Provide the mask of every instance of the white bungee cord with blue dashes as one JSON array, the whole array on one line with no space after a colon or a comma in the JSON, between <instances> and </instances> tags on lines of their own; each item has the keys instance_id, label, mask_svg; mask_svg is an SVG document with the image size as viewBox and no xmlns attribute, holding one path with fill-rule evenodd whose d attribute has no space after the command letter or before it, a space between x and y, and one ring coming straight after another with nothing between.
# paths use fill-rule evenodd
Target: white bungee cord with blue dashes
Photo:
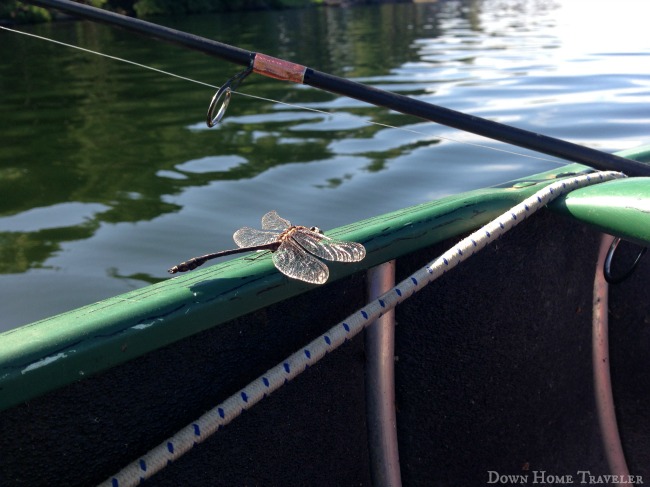
<instances>
[{"instance_id":1,"label":"white bungee cord with blue dashes","mask_svg":"<svg viewBox=\"0 0 650 487\"><path fill-rule=\"evenodd\" d=\"M381 296L353 314L261 376L164 442L102 483L100 487L117 487L134 486L164 468L168 463L177 459L198 443L203 441L243 412L317 362L325 355L356 335L383 314L483 248L554 199L575 189L613 179L626 177L622 172L604 171L563 179L547 186L467 237L443 254Z\"/></svg>"}]
</instances>

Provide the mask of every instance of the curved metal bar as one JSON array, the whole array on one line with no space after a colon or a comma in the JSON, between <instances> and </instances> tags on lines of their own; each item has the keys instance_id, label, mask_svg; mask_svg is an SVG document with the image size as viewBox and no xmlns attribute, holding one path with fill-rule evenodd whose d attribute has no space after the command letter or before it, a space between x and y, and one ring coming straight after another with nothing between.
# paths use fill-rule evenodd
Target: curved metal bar
<instances>
[{"instance_id":1,"label":"curved metal bar","mask_svg":"<svg viewBox=\"0 0 650 487\"><path fill-rule=\"evenodd\" d=\"M395 316L393 308L368 326L365 333L366 375L366 409L372 485L376 487L400 487L401 483L396 424L394 369L394 344ZM376 299L395 285L395 262L394 260L368 270L368 292L370 300Z\"/></svg>"},{"instance_id":2,"label":"curved metal bar","mask_svg":"<svg viewBox=\"0 0 650 487\"><path fill-rule=\"evenodd\" d=\"M600 271L609 257L618 240L608 235L602 234L596 273L594 280L592 330L592 361L595 397L602 441L610 472L623 478L629 478L629 473L624 454L617 424L611 382L609 360L608 329L608 286L604 274ZM629 482L621 485L630 486Z\"/></svg>"},{"instance_id":3,"label":"curved metal bar","mask_svg":"<svg viewBox=\"0 0 650 487\"><path fill-rule=\"evenodd\" d=\"M610 246L603 264L603 271L604 279L610 284L617 284L622 282L632 274L638 265L640 260L647 251L647 247L642 248L632 265L626 272L619 276L613 276L611 272L611 264L617 247L621 240L621 238L614 238Z\"/></svg>"}]
</instances>

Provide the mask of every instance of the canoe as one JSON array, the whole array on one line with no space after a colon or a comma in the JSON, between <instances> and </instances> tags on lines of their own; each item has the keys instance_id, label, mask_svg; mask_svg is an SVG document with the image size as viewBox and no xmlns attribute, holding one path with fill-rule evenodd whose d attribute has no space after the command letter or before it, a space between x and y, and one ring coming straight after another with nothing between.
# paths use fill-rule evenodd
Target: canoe
<instances>
[{"instance_id":1,"label":"canoe","mask_svg":"<svg viewBox=\"0 0 650 487\"><path fill-rule=\"evenodd\" d=\"M553 181L591 171L589 167L573 164L503 185L451 196L334 229L326 234L366 245L367 257L357 264L330 264L330 281L321 287L289 279L275 270L269 255L230 260L6 332L0 338L0 485L97 485L161 443L367 303L368 269L395 259L398 282L439 255L463 237ZM548 206L396 307L394 348L396 428L400 481L405 485L497 485L520 482L550 484L611 481L596 404L592 371L592 298L601 231L635 243L617 248L615 266L628 267L641 246L650 244L650 178L628 178L577 189ZM378 418L367 415L368 348L361 333L233 420L149 479L147 485L221 486L244 485L388 485L377 470L376 439L370 435ZM642 260L634 274L609 290L610 365L618 425L630 475L650 479L650 421L645 409L649 399L650 342L648 330L650 265ZM640 162L650 162L650 146L617 154Z\"/></svg>"}]
</instances>

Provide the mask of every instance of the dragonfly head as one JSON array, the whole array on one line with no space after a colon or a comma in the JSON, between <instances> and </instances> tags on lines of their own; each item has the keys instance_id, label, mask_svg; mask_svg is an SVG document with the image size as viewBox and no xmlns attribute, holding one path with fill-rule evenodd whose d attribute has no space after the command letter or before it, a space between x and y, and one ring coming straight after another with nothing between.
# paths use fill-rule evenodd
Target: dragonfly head
<instances>
[{"instance_id":1,"label":"dragonfly head","mask_svg":"<svg viewBox=\"0 0 650 487\"><path fill-rule=\"evenodd\" d=\"M310 231L315 232L321 234L323 234L323 232L319 227L313 226L309 228Z\"/></svg>"}]
</instances>

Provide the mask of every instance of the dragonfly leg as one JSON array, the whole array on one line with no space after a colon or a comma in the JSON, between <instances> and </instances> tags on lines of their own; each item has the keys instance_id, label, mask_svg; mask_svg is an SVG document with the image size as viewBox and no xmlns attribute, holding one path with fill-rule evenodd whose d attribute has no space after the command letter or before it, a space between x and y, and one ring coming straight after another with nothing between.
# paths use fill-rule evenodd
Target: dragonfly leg
<instances>
[{"instance_id":1,"label":"dragonfly leg","mask_svg":"<svg viewBox=\"0 0 650 487\"><path fill-rule=\"evenodd\" d=\"M257 251L253 254L249 255L245 257L245 260L254 261L259 259L272 252L273 251L268 250L264 250L262 251Z\"/></svg>"}]
</instances>

